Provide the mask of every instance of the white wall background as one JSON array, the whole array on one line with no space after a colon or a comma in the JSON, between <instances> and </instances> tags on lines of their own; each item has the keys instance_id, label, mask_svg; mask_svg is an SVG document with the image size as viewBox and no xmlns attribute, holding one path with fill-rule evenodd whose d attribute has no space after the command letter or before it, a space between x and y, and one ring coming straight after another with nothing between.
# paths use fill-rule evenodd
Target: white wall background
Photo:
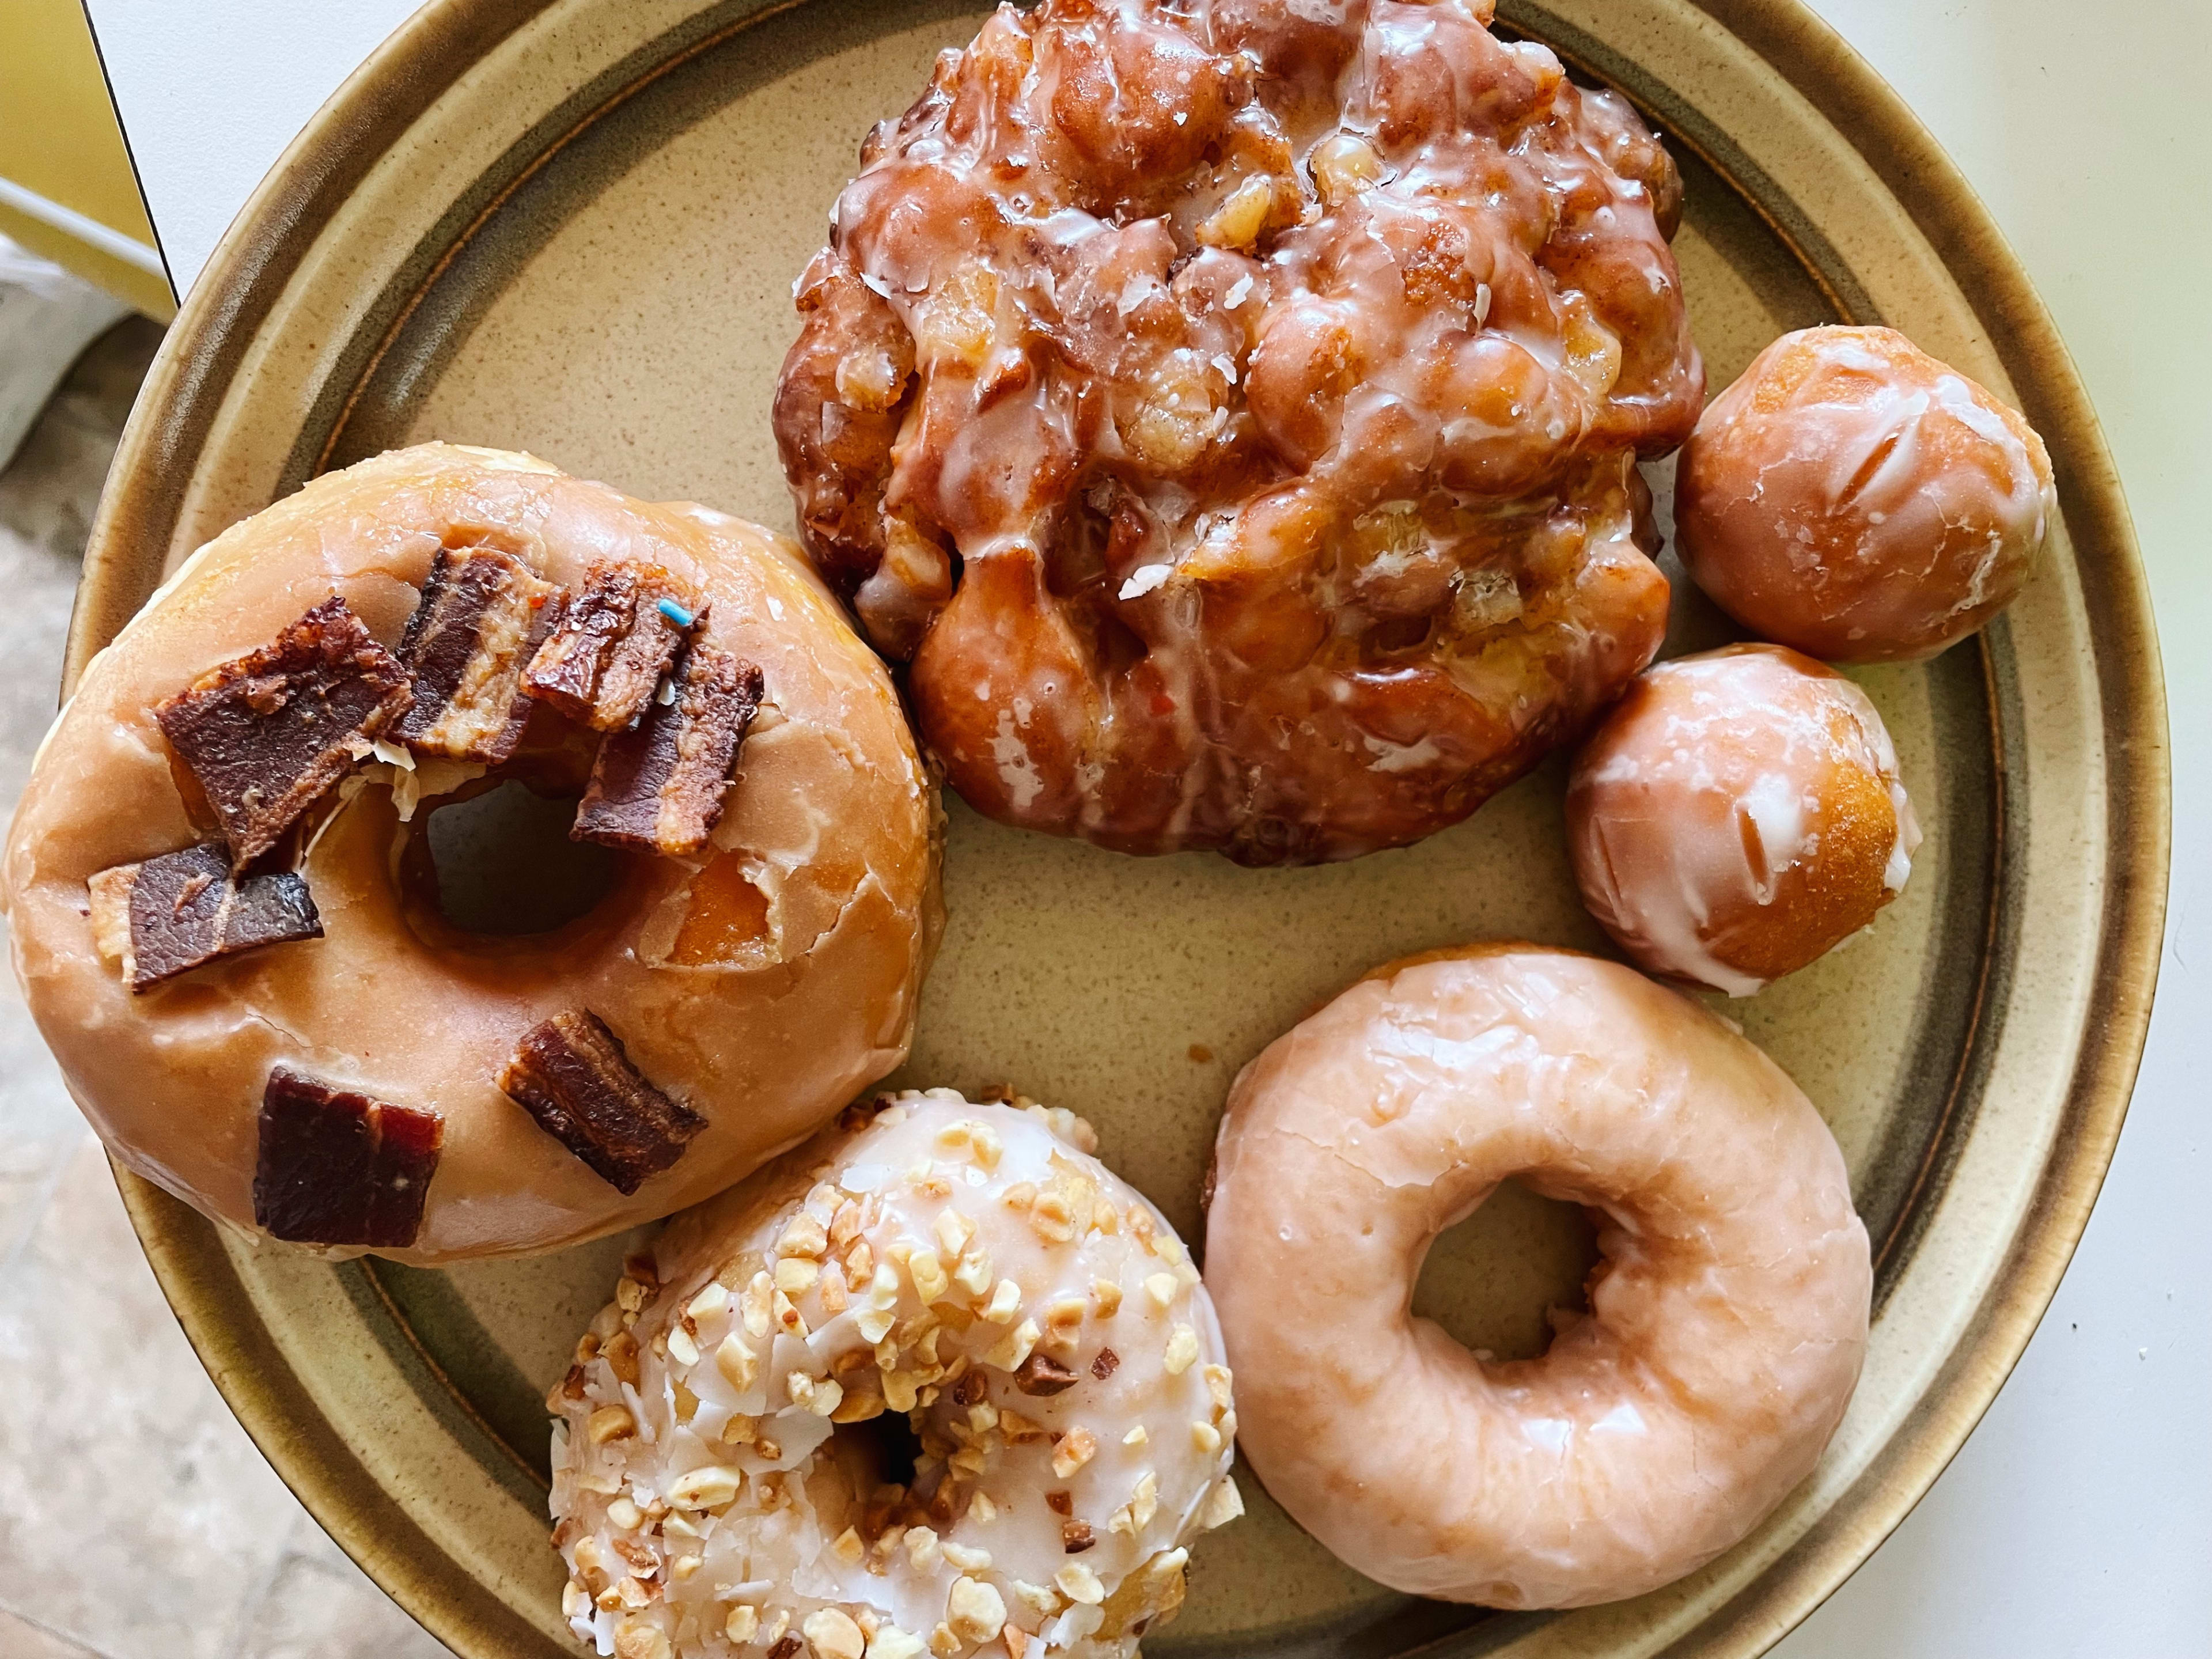
<instances>
[{"instance_id":1,"label":"white wall background","mask_svg":"<svg viewBox=\"0 0 2212 1659\"><path fill-rule=\"evenodd\" d=\"M2203 1112L2212 1061L2212 737L2203 712L2212 708L2212 550L2207 544L2212 334L2204 319L2212 242L2203 111L2212 100L2212 6L2202 0L1813 0L1923 115L1987 199L2057 317L2100 410L2119 461L2154 580L2176 731L2176 874L2158 1012L2136 1102L2100 1205L2060 1295L2013 1379L1961 1455L1892 1540L1778 1651L1787 1659L2057 1659L2073 1655L2163 1659L2212 1654L2212 1238ZM398 0L311 6L277 0L88 0L157 227L176 280L189 284L254 184L322 100L410 8Z\"/></svg>"}]
</instances>

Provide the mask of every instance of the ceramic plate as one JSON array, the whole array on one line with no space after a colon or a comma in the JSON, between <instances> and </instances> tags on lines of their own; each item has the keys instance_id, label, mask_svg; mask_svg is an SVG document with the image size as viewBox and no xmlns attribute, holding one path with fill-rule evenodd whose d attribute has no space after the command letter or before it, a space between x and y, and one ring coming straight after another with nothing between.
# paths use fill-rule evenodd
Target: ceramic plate
<instances>
[{"instance_id":1,"label":"ceramic plate","mask_svg":"<svg viewBox=\"0 0 2212 1659\"><path fill-rule=\"evenodd\" d=\"M1796 1077L1838 1132L1877 1255L1876 1315L1863 1383L1820 1468L1754 1535L1700 1574L1644 1600L1559 1615L1495 1613L1396 1596L1341 1568L1244 1481L1253 1513L1199 1546L1187 1610L1146 1646L1154 1655L1755 1653L1806 1613L1885 1536L1964 1438L2027 1340L2084 1223L2123 1115L2148 1016L2166 879L2164 723L2145 588L2109 458L2050 321L1965 184L1890 92L1794 0L1505 0L1503 21L1557 48L1577 75L1622 88L1667 135L1688 179L1680 259L1716 388L1779 331L1824 320L1890 323L2024 406L2054 453L2064 509L2038 580L2004 620L1930 665L1859 673L1893 732L1929 837L1902 900L1832 957L1729 1012ZM782 526L792 518L766 420L772 377L796 326L789 292L869 125L906 106L940 47L965 42L980 18L967 0L453 0L428 6L340 91L262 187L200 279L146 386L95 532L71 646L73 673L195 545L323 469L428 436L528 450L642 496L692 498ZM1574 897L1560 839L1562 769L1554 761L1461 825L1413 848L1324 869L1253 872L1205 854L1141 861L990 825L950 802L948 931L902 1082L975 1087L1006 1081L1092 1119L1109 1157L1195 1239L1200 1177L1224 1090L1237 1067L1315 1002L1389 957L1487 937L1604 948ZM246 1427L328 1528L411 1613L470 1659L573 1654L546 1534L546 1389L609 1286L627 1241L435 1273L365 1261L337 1267L228 1238L156 1189L125 1180L134 1218L181 1320ZM1474 1346L1534 1352L1547 1303L1573 1297L1590 1245L1571 1212L1509 1188L1438 1243L1415 1302ZM1679 585L1672 651L1719 641L1727 629Z\"/></svg>"}]
</instances>

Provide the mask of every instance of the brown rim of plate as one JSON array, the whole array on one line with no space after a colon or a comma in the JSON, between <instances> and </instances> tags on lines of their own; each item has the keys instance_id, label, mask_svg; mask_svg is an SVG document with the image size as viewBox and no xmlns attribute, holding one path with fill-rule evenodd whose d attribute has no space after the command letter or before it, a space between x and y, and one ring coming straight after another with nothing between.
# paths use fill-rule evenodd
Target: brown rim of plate
<instances>
[{"instance_id":1,"label":"brown rim of plate","mask_svg":"<svg viewBox=\"0 0 2212 1659\"><path fill-rule=\"evenodd\" d=\"M2003 1265L1971 1325L1912 1412L1823 1520L1668 1653L1742 1656L1762 1652L1818 1606L1896 1527L1964 1443L2026 1347L2084 1230L2123 1123L2142 1051L2161 950L2170 834L2167 738L2158 648L2144 574L2114 464L2071 358L2023 270L1972 186L1899 97L1836 32L1796 0L1691 0L1759 57L1850 141L1960 283L2036 426L2061 456L2061 507L2081 545L2108 555L2078 562L2106 725L2108 847L2094 990L2063 1125ZM199 447L245 349L329 216L383 152L453 81L543 8L543 0L431 0L367 60L319 111L252 196L193 287L155 362L124 438L92 536L69 637L64 690L156 583ZM543 1654L542 1634L435 1549L325 1420L266 1332L227 1316L246 1297L216 1232L180 1201L118 1168L126 1206L181 1325L244 1426L291 1488L355 1559L433 1633L477 1656ZM1550 22L1536 5L1507 4L1508 18ZM1802 227L1775 226L1793 244Z\"/></svg>"}]
</instances>

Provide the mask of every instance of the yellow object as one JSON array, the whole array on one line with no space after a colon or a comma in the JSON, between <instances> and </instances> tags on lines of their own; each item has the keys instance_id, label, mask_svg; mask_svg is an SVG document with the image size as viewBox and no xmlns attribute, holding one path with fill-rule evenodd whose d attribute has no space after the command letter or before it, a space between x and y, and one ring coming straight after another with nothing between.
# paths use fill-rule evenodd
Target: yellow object
<instances>
[{"instance_id":1,"label":"yellow object","mask_svg":"<svg viewBox=\"0 0 2212 1659\"><path fill-rule=\"evenodd\" d=\"M169 320L177 308L84 13L77 0L5 0L0 6L0 234L81 275L159 320Z\"/></svg>"}]
</instances>

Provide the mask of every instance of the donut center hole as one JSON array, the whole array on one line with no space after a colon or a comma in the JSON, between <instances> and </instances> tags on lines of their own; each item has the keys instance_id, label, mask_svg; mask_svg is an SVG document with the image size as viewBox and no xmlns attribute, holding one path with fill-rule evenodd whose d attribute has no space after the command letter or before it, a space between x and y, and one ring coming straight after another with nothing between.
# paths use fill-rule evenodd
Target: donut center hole
<instances>
[{"instance_id":1,"label":"donut center hole","mask_svg":"<svg viewBox=\"0 0 2212 1659\"><path fill-rule=\"evenodd\" d=\"M836 1425L833 1433L841 1452L866 1482L855 1480L857 1490L895 1486L910 1489L915 1482L917 1462L924 1448L908 1416L889 1410L866 1420Z\"/></svg>"},{"instance_id":2,"label":"donut center hole","mask_svg":"<svg viewBox=\"0 0 2212 1659\"><path fill-rule=\"evenodd\" d=\"M1587 1280L1599 1260L1595 1228L1582 1206L1540 1196L1509 1178L1474 1212L1436 1236L1417 1279L1412 1304L1414 1314L1431 1319L1476 1356L1500 1360L1538 1358L1552 1341L1551 1310L1588 1312Z\"/></svg>"},{"instance_id":3,"label":"donut center hole","mask_svg":"<svg viewBox=\"0 0 2212 1659\"><path fill-rule=\"evenodd\" d=\"M422 831L422 844L427 850L434 902L449 924L465 932L494 936L548 933L592 911L614 886L619 869L613 849L568 839L579 797L543 794L512 778L481 793L431 805Z\"/></svg>"}]
</instances>

